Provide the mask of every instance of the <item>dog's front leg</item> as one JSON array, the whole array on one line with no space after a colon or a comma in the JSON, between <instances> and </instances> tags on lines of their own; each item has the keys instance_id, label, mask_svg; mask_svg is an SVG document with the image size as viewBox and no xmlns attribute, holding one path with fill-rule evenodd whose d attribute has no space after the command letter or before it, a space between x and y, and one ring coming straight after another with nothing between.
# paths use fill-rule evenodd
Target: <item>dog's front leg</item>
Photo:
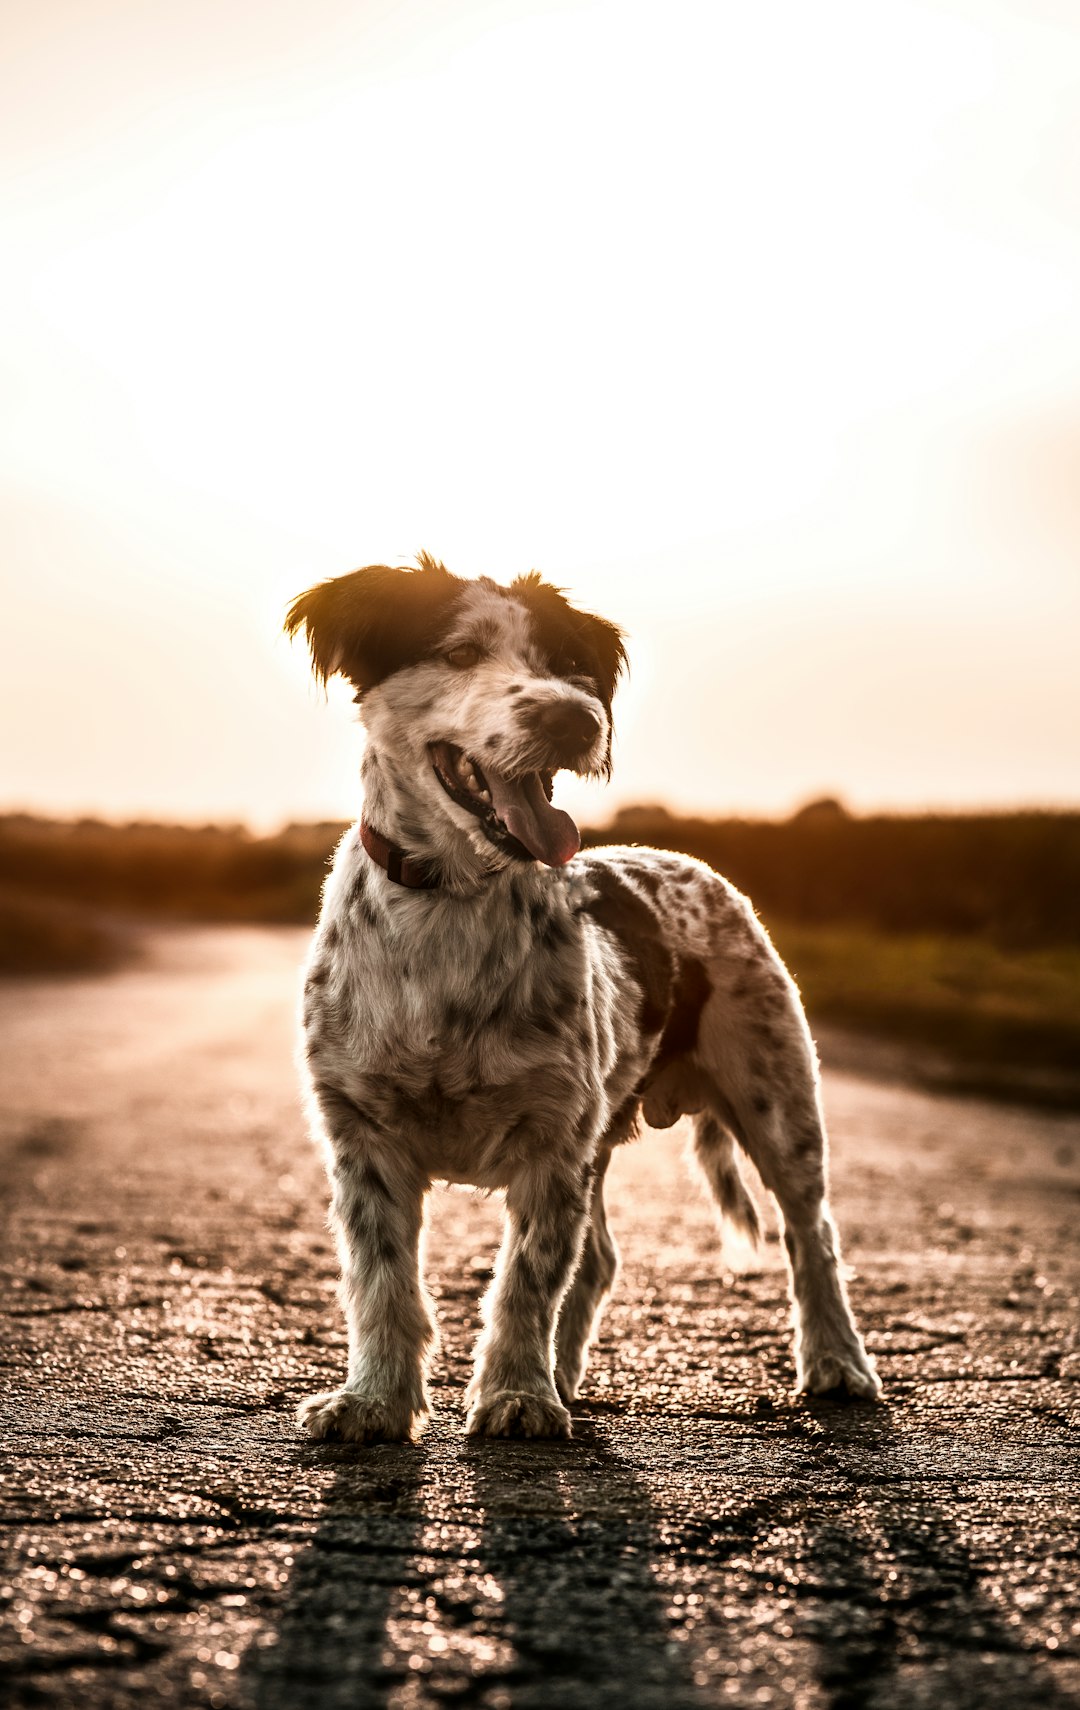
<instances>
[{"instance_id":1,"label":"dog's front leg","mask_svg":"<svg viewBox=\"0 0 1080 1710\"><path fill-rule=\"evenodd\" d=\"M485 1329L477 1349L476 1368L469 1390L468 1432L474 1436L570 1437L570 1416L559 1398L553 1378L553 1346L556 1317L580 1251L587 1216L588 1191L584 1173L568 1175L551 1170L528 1169L514 1178L507 1192L505 1230L494 1279L483 1306Z\"/></svg>"},{"instance_id":2,"label":"dog's front leg","mask_svg":"<svg viewBox=\"0 0 1080 1710\"><path fill-rule=\"evenodd\" d=\"M427 1184L365 1142L354 1121L348 1136L331 1132L334 1151L331 1218L337 1239L342 1268L341 1289L349 1336L348 1373L343 1388L307 1399L298 1410L298 1421L314 1439L334 1437L356 1442L408 1440L428 1407L424 1385L424 1357L433 1336L433 1322L420 1275L420 1246ZM332 1116L323 1106L329 1129Z\"/></svg>"}]
</instances>

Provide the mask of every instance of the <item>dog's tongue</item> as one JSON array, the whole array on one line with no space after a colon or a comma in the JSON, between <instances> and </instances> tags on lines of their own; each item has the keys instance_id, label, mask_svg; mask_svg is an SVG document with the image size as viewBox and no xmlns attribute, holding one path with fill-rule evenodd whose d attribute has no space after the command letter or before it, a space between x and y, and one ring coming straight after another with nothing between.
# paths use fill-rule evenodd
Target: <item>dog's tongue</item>
<instances>
[{"instance_id":1,"label":"dog's tongue","mask_svg":"<svg viewBox=\"0 0 1080 1710\"><path fill-rule=\"evenodd\" d=\"M486 765L483 774L490 790L495 811L511 833L535 858L553 867L565 865L580 848L580 834L574 821L567 813L552 806L546 797L538 772L532 772L519 779L508 780Z\"/></svg>"}]
</instances>

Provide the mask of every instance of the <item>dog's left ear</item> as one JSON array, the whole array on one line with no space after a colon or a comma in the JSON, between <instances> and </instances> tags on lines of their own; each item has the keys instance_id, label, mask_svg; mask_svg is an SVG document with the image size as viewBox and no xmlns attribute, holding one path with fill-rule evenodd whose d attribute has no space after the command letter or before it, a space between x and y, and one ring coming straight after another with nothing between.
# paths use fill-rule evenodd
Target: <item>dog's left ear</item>
<instances>
[{"instance_id":1,"label":"dog's left ear","mask_svg":"<svg viewBox=\"0 0 1080 1710\"><path fill-rule=\"evenodd\" d=\"M421 554L416 569L402 569L376 564L324 582L298 597L289 609L284 627L290 636L305 630L315 673L322 683L337 672L350 680L361 696L396 672L424 657L434 646L465 584L426 554Z\"/></svg>"},{"instance_id":2,"label":"dog's left ear","mask_svg":"<svg viewBox=\"0 0 1080 1710\"><path fill-rule=\"evenodd\" d=\"M622 631L617 625L571 605L562 590L546 583L535 570L515 579L509 591L530 613L536 637L554 672L564 676L586 676L595 683L609 715L618 678L627 665Z\"/></svg>"},{"instance_id":3,"label":"dog's left ear","mask_svg":"<svg viewBox=\"0 0 1080 1710\"><path fill-rule=\"evenodd\" d=\"M575 612L581 626L579 633L595 665L595 673L602 700L610 716L612 702L619 677L626 668L627 662L622 630L613 623L589 613Z\"/></svg>"}]
</instances>

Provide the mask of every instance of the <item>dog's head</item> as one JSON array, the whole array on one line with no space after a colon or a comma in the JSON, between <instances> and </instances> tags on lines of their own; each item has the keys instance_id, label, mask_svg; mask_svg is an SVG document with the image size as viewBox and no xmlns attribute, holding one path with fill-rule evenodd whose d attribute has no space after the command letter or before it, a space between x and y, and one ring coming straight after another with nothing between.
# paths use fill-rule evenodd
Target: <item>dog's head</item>
<instances>
[{"instance_id":1,"label":"dog's head","mask_svg":"<svg viewBox=\"0 0 1080 1710\"><path fill-rule=\"evenodd\" d=\"M392 778L408 784L425 806L447 817L477 848L558 866L569 860L579 847L578 831L570 817L551 805L552 779L561 768L583 775L610 775L611 703L626 658L617 626L571 606L562 593L533 573L504 587L485 578L473 582L456 577L425 554L413 570L374 565L318 585L294 601L285 623L289 634L305 629L315 671L323 681L338 672L355 686L365 725Z\"/></svg>"}]
</instances>

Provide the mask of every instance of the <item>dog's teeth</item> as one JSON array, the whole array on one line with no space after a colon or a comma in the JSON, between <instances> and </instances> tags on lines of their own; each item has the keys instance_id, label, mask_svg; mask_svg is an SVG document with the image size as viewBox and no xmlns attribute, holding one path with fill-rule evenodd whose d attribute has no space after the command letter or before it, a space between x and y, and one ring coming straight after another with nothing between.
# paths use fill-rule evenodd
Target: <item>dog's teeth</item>
<instances>
[{"instance_id":1,"label":"dog's teeth","mask_svg":"<svg viewBox=\"0 0 1080 1710\"><path fill-rule=\"evenodd\" d=\"M481 800L490 805L492 800L491 793L487 789L479 790L479 795Z\"/></svg>"}]
</instances>

